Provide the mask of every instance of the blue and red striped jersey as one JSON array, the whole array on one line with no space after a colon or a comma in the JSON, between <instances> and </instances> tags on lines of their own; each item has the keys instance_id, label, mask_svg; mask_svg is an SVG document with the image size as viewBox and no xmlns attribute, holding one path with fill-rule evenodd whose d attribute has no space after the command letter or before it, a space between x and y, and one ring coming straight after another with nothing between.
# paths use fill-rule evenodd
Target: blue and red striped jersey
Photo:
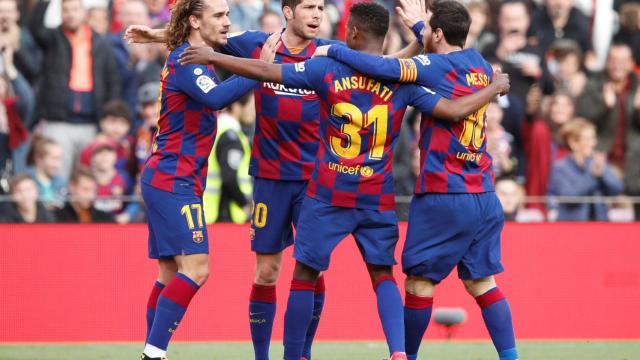
<instances>
[{"instance_id":1,"label":"blue and red striped jersey","mask_svg":"<svg viewBox=\"0 0 640 360\"><path fill-rule=\"evenodd\" d=\"M141 175L141 181L156 188L173 193L202 196L206 182L208 158L213 145L216 133L216 110L222 109L238 99L254 87L257 82L240 77L233 77L220 83L212 65L181 65L178 61L180 55L190 44L184 43L170 53L161 75L161 90L159 98L159 116L158 127L152 147L152 152L146 162Z\"/></svg>"},{"instance_id":2,"label":"blue and red striped jersey","mask_svg":"<svg viewBox=\"0 0 640 360\"><path fill-rule=\"evenodd\" d=\"M308 180L311 175L319 142L318 130L319 102L317 94L312 90L289 87L276 83L262 82L254 88L256 116L255 136L253 142L249 171L252 176L277 180ZM261 49L269 34L257 31L247 31L229 35L228 44L220 50L233 56L258 59ZM305 61L313 55L317 46L337 43L329 40L315 39L304 49L289 49L283 43L276 52L275 63L285 64Z\"/></svg>"},{"instance_id":3,"label":"blue and red striped jersey","mask_svg":"<svg viewBox=\"0 0 640 360\"><path fill-rule=\"evenodd\" d=\"M307 195L334 206L381 210L394 210L394 194L392 169L393 149L398 137L406 105L412 105L424 112L431 113L440 98L434 91L414 85L402 85L390 82L382 82L362 75L344 64L329 58L322 57L295 64L283 65L282 76L285 86L314 89L320 100L320 123L319 132L321 143L316 157L315 166L308 186Z\"/></svg>"},{"instance_id":4,"label":"blue and red striped jersey","mask_svg":"<svg viewBox=\"0 0 640 360\"><path fill-rule=\"evenodd\" d=\"M491 157L486 150L486 129L485 114L488 104L458 123L445 122L428 114L423 114L419 144L421 155L421 164L420 173L415 188L415 193L478 193L494 191L494 176ZM491 67L475 49L467 49L446 54L436 54L420 55L410 59L391 59L360 53L342 46L332 46L329 51L329 56L337 59L368 75L383 79L404 82L414 82L430 88L446 98L453 99L475 92L485 87L490 83L493 72Z\"/></svg>"}]
</instances>

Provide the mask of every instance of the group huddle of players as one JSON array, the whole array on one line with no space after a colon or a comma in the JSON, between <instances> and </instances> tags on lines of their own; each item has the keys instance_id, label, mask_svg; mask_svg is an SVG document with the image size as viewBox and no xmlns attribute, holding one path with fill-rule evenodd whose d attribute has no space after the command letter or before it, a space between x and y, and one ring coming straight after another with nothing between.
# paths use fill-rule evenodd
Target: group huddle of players
<instances>
[{"instance_id":1,"label":"group huddle of players","mask_svg":"<svg viewBox=\"0 0 640 360\"><path fill-rule=\"evenodd\" d=\"M256 359L267 359L276 306L275 285L279 274L283 249L293 244L296 263L285 315L284 359L311 359L311 346L323 308L325 292L322 272L328 268L332 250L349 234L355 238L370 275L377 299L378 311L392 360L415 359L431 316L433 288L456 267L467 291L476 299L500 359L518 359L509 305L492 276L504 270L500 262L500 234L505 220L494 192L491 158L486 152L485 111L493 97L509 90L508 76L496 72L474 49L463 49L471 18L462 4L452 0L438 1L430 5L428 13L422 0L401 0L398 14L416 36L416 41L393 57L381 57L383 44L389 25L389 11L372 1L351 6L345 44L315 38L323 16L324 0L282 0L287 27L275 35L252 31L229 35L228 7L225 0L178 0L173 7L171 22L165 30L133 26L125 34L132 42L164 41L171 51L162 73L159 120L152 153L140 178L149 221L149 257L158 261L160 271L147 305L147 335L142 359L165 359L167 347L193 296L209 277L208 234L203 219L202 200L209 156L216 134L216 113L253 89L256 109L256 127L249 172L254 178L251 248L256 254L256 274L249 305L249 320ZM402 256L406 293L404 303L392 273L395 247L399 237L395 212L392 170L393 151L407 105L422 111L420 138L420 170L410 208L408 232ZM238 75L220 83L212 65L222 67Z\"/></svg>"}]
</instances>

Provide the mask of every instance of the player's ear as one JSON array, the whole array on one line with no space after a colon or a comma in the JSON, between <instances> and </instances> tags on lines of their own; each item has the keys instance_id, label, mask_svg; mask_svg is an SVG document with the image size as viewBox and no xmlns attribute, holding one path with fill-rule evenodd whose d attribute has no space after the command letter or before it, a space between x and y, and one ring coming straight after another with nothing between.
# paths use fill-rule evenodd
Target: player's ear
<instances>
[{"instance_id":1,"label":"player's ear","mask_svg":"<svg viewBox=\"0 0 640 360\"><path fill-rule=\"evenodd\" d=\"M353 25L351 31L351 36L354 40L355 39L358 37L359 33L359 29L357 25Z\"/></svg>"},{"instance_id":2,"label":"player's ear","mask_svg":"<svg viewBox=\"0 0 640 360\"><path fill-rule=\"evenodd\" d=\"M443 40L444 38L444 34L441 28L438 28L434 30L435 38L436 42L439 42Z\"/></svg>"},{"instance_id":3,"label":"player's ear","mask_svg":"<svg viewBox=\"0 0 640 360\"><path fill-rule=\"evenodd\" d=\"M282 9L285 19L286 20L292 20L294 16L293 9L290 9L292 8L288 6L284 6Z\"/></svg>"},{"instance_id":4,"label":"player's ear","mask_svg":"<svg viewBox=\"0 0 640 360\"><path fill-rule=\"evenodd\" d=\"M195 30L199 30L201 23L200 25L200 20L197 16L193 15L190 15L188 19L189 19L190 26Z\"/></svg>"}]
</instances>

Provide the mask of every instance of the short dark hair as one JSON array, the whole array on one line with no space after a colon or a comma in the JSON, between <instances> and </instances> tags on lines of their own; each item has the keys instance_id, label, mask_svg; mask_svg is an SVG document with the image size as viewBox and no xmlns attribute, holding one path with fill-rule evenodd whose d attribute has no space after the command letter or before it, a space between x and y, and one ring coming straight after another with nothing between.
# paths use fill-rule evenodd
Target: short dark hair
<instances>
[{"instance_id":1,"label":"short dark hair","mask_svg":"<svg viewBox=\"0 0 640 360\"><path fill-rule=\"evenodd\" d=\"M358 29L370 34L378 38L383 38L386 36L389 26L389 11L381 5L374 2L362 2L351 6L350 11L349 20L351 24L358 27Z\"/></svg>"},{"instance_id":2,"label":"short dark hair","mask_svg":"<svg viewBox=\"0 0 640 360\"><path fill-rule=\"evenodd\" d=\"M69 183L75 185L79 183L80 179L85 178L90 180L94 182L96 182L96 178L95 177L89 168L82 166L78 166L71 172Z\"/></svg>"},{"instance_id":3,"label":"short dark hair","mask_svg":"<svg viewBox=\"0 0 640 360\"><path fill-rule=\"evenodd\" d=\"M281 8L288 7L294 10L296 6L300 4L303 0L281 0Z\"/></svg>"},{"instance_id":4,"label":"short dark hair","mask_svg":"<svg viewBox=\"0 0 640 360\"><path fill-rule=\"evenodd\" d=\"M111 100L104 105L102 117L103 119L110 116L114 117L118 117L126 119L131 124L132 113L128 105L124 101L120 100Z\"/></svg>"},{"instance_id":5,"label":"short dark hair","mask_svg":"<svg viewBox=\"0 0 640 360\"><path fill-rule=\"evenodd\" d=\"M434 31L439 27L442 31L446 41L451 45L463 47L467 37L471 21L470 15L465 7L459 2L452 0L441 0L434 1L431 7L432 15L429 24Z\"/></svg>"}]
</instances>

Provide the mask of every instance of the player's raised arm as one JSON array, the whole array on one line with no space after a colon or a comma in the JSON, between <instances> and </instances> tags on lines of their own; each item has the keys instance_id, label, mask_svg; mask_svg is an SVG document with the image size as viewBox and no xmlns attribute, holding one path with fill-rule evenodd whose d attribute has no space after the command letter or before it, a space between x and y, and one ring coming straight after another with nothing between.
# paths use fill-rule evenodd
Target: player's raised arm
<instances>
[{"instance_id":1,"label":"player's raised arm","mask_svg":"<svg viewBox=\"0 0 640 360\"><path fill-rule=\"evenodd\" d=\"M276 65L271 63L278 45L278 40L272 35L264 45L261 55L261 60L247 59L239 58L218 53L209 47L191 47L184 51L179 60L181 64L213 64L221 67L231 72L245 77L262 81L282 82L282 65ZM265 61L268 57L271 57L270 62Z\"/></svg>"},{"instance_id":2,"label":"player's raised arm","mask_svg":"<svg viewBox=\"0 0 640 360\"><path fill-rule=\"evenodd\" d=\"M424 20L426 15L425 2L424 0L398 0L399 6L395 8L401 22L415 33L415 29L420 21ZM409 45L395 53L387 55L385 56L389 58L409 58L419 54L422 52L424 47L422 42L422 38L418 37L417 39L412 41Z\"/></svg>"}]
</instances>

